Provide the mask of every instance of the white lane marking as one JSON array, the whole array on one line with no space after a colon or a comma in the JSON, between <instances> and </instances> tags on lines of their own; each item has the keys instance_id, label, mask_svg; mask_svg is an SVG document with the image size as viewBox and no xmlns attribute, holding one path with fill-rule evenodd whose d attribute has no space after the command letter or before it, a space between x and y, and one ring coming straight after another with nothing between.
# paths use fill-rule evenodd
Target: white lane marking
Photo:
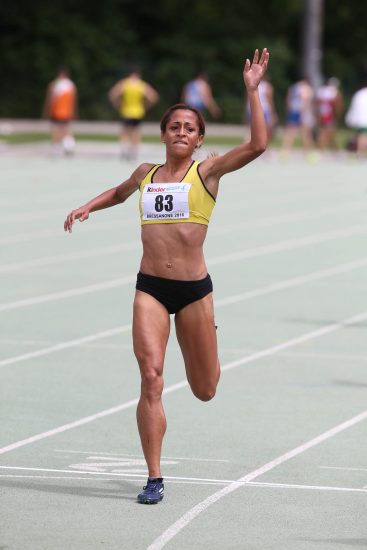
<instances>
[{"instance_id":1,"label":"white lane marking","mask_svg":"<svg viewBox=\"0 0 367 550\"><path fill-rule=\"evenodd\" d=\"M65 238L62 223L60 223L59 229L47 230L30 232L18 234L14 234L4 237L0 237L0 245L15 244L25 242L45 239L53 237ZM92 224L89 225L88 230L88 235L91 231L100 232L103 230L117 227L120 228L133 224L133 218L121 219L108 221L94 220Z\"/></svg>"},{"instance_id":2,"label":"white lane marking","mask_svg":"<svg viewBox=\"0 0 367 550\"><path fill-rule=\"evenodd\" d=\"M367 260L361 260L351 263L303 276L272 284L255 290L225 298L214 302L215 307L220 307L240 301L250 299L290 287L298 286L317 279L328 277L364 266ZM68 348L73 347L118 334L131 328L131 323L124 326L94 334L81 338L65 342L49 347L44 348L6 359L0 360L0 367L12 364L59 351Z\"/></svg>"},{"instance_id":3,"label":"white lane marking","mask_svg":"<svg viewBox=\"0 0 367 550\"><path fill-rule=\"evenodd\" d=\"M211 230L212 235L223 234L242 229L249 229L279 225L283 225L294 222L311 219L316 219L331 214L364 210L365 208L364 203L354 201L342 206L336 206L326 207L316 211L301 211L283 215L259 219L253 221L227 225L223 226L214 226ZM63 236L62 228L57 230L37 231L12 235L4 237L0 237L0 245L12 244L31 241ZM99 219L99 220L94 219L93 224L89 224L88 231L99 230L97 231L108 229L114 227L120 227L131 224L133 219L125 219L108 221Z\"/></svg>"},{"instance_id":4,"label":"white lane marking","mask_svg":"<svg viewBox=\"0 0 367 550\"><path fill-rule=\"evenodd\" d=\"M333 486L306 485L300 484L242 481L223 479L176 476L165 476L163 480L173 482L183 482L195 484L207 484L226 485L234 483L241 485L244 487L249 486L269 488L299 489L304 490L344 491L361 492L367 492L364 488L349 488ZM135 478L146 478L146 474L113 473L93 471L84 470L86 471L75 471L75 474L90 474L90 477L81 478L77 476L71 476L67 479L96 479L96 476L106 476L110 475L116 477L130 478L135 481ZM59 473L74 474L72 470L63 469L8 466L0 466L2 470L28 471L37 472Z\"/></svg>"},{"instance_id":5,"label":"white lane marking","mask_svg":"<svg viewBox=\"0 0 367 550\"><path fill-rule=\"evenodd\" d=\"M289 340L253 354L233 361L226 364L221 367L222 372L236 368L237 366L246 364L252 361L254 357L257 359L278 353L280 351L319 337L334 332L340 328L359 323L367 319L367 312L362 313L351 317L304 334Z\"/></svg>"},{"instance_id":6,"label":"white lane marking","mask_svg":"<svg viewBox=\"0 0 367 550\"><path fill-rule=\"evenodd\" d=\"M245 259L301 248L314 244L326 242L337 239L363 234L367 233L367 225L357 225L345 229L316 234L310 236L278 242L270 245L266 245L258 247L252 249L242 250L213 258L208 260L208 265L218 265L224 263L238 261ZM23 262L19 262L0 266L0 273L5 273L17 271L21 271L31 268L57 264L92 257L111 254L124 250L131 250L139 248L141 244L139 241L118 245L112 245L83 252L83 251L61 255L40 258Z\"/></svg>"},{"instance_id":7,"label":"white lane marking","mask_svg":"<svg viewBox=\"0 0 367 550\"><path fill-rule=\"evenodd\" d=\"M300 286L306 283L324 279L367 266L367 258L366 258L342 264L334 267L312 272L308 274L287 279L256 289L224 298L215 300L214 303L215 307L220 307L241 301L247 300L289 288ZM48 302L52 301L56 301L85 294L96 292L129 284L135 281L137 275L132 275L122 278L109 280L101 283L54 293L24 299L9 303L0 304L0 311L7 311Z\"/></svg>"},{"instance_id":8,"label":"white lane marking","mask_svg":"<svg viewBox=\"0 0 367 550\"><path fill-rule=\"evenodd\" d=\"M0 217L0 223L8 223L12 222L16 223L28 221L37 221L42 219L55 218L60 217L63 221L65 217L65 210L50 210L45 206L42 211L30 212L26 212L22 213L18 216L13 213L6 215Z\"/></svg>"},{"instance_id":9,"label":"white lane marking","mask_svg":"<svg viewBox=\"0 0 367 550\"><path fill-rule=\"evenodd\" d=\"M246 222L221 226L214 226L211 230L211 235L224 234L243 229L255 229L255 228L289 224L288 223L320 218L330 214L333 214L341 212L355 211L365 211L365 205L358 202L352 202L344 206L328 207L323 208L317 211L301 211L288 214L255 220L251 222Z\"/></svg>"},{"instance_id":10,"label":"white lane marking","mask_svg":"<svg viewBox=\"0 0 367 550\"><path fill-rule=\"evenodd\" d=\"M310 352L304 351L306 352L285 352L279 353L279 356L287 358L301 358L299 359L308 358L339 360L347 361L366 362L367 360L367 356L359 355L354 355L339 353L341 354L322 352L318 353ZM248 348L231 348L221 347L221 353L253 353L257 350Z\"/></svg>"},{"instance_id":11,"label":"white lane marking","mask_svg":"<svg viewBox=\"0 0 367 550\"><path fill-rule=\"evenodd\" d=\"M244 485L249 486L269 488L292 489L308 490L325 491L348 492L367 492L367 489L363 488L351 488L331 486L321 486L294 484L268 483L260 482L244 482Z\"/></svg>"},{"instance_id":12,"label":"white lane marking","mask_svg":"<svg viewBox=\"0 0 367 550\"><path fill-rule=\"evenodd\" d=\"M212 505L239 488L243 486L243 483L247 483L268 472L278 466L301 454L362 421L367 418L367 410L340 424L280 456L238 479L222 489L217 491L189 510L167 529L149 546L147 550L160 550L180 532L185 527L198 516Z\"/></svg>"},{"instance_id":13,"label":"white lane marking","mask_svg":"<svg viewBox=\"0 0 367 550\"><path fill-rule=\"evenodd\" d=\"M60 343L55 345L30 352L3 360L0 361L0 367L12 364L17 363L63 350L79 346L89 342L121 334L131 330L132 324L127 324L116 328L68 341Z\"/></svg>"},{"instance_id":14,"label":"white lane marking","mask_svg":"<svg viewBox=\"0 0 367 550\"><path fill-rule=\"evenodd\" d=\"M112 415L135 406L138 404L139 398L136 398L121 404L80 419L47 431L43 432L6 446L0 449L0 455L44 439L89 423L101 418ZM164 389L163 394L168 394L189 385L185 379L184 381L174 384Z\"/></svg>"},{"instance_id":15,"label":"white lane marking","mask_svg":"<svg viewBox=\"0 0 367 550\"><path fill-rule=\"evenodd\" d=\"M293 484L269 483L259 482L238 482L243 488L252 487L263 488L311 490L321 491L342 492L367 492L367 488L357 488L329 486L307 485ZM99 472L84 472L89 477L71 476L55 476L16 474L0 474L0 478L15 478L38 479L61 479L70 480L103 481L113 481L118 477L122 477L127 481L137 481L137 478L146 479L146 473L141 475L117 474L110 474L116 477L104 478L98 479ZM165 476L164 480L171 483L199 485L225 485L235 482L235 480L220 480L205 478L192 478ZM27 468L19 468L5 466L4 469L14 470L15 469L21 470L40 471L60 473L72 473L67 470L53 469Z\"/></svg>"},{"instance_id":16,"label":"white lane marking","mask_svg":"<svg viewBox=\"0 0 367 550\"><path fill-rule=\"evenodd\" d=\"M344 319L337 323L334 323L318 330L309 332L297 337L240 359L227 364L222 367L222 372L253 362L267 356L270 356L282 349L286 349L293 346L319 337L337 330L343 327L351 325L367 319L367 311L360 314ZM35 435L8 445L0 449L0 455L19 448L58 434L92 422L100 418L108 416L137 405L139 398L135 399L78 420ZM182 381L167 387L163 391L164 395L171 393L188 386L187 380Z\"/></svg>"},{"instance_id":17,"label":"white lane marking","mask_svg":"<svg viewBox=\"0 0 367 550\"><path fill-rule=\"evenodd\" d=\"M99 462L90 462L94 458L88 455L87 460L89 462L69 464L69 468L73 470L78 470L96 472L133 473L141 473L146 474L146 462L143 457L138 459L126 458L115 459L114 457L95 457ZM162 459L162 466L168 466L177 465L179 461L168 460ZM145 467L142 471L140 467Z\"/></svg>"},{"instance_id":18,"label":"white lane marking","mask_svg":"<svg viewBox=\"0 0 367 550\"><path fill-rule=\"evenodd\" d=\"M20 479L18 478L33 479L47 479L47 480L51 479L56 479L61 480L59 479L68 480L86 480L96 482L95 478L89 477L78 477L58 476L54 476L32 475L24 475L4 474L0 474L0 478L15 478ZM102 482L108 481L115 481L115 479L109 479L104 478L104 479L100 481L104 481Z\"/></svg>"},{"instance_id":19,"label":"white lane marking","mask_svg":"<svg viewBox=\"0 0 367 550\"><path fill-rule=\"evenodd\" d=\"M51 293L29 298L28 298L5 304L0 304L0 311L7 311L53 301L57 301L68 298L87 294L123 286L131 283L136 280L136 274L130 276L109 280L103 282L58 292Z\"/></svg>"},{"instance_id":20,"label":"white lane marking","mask_svg":"<svg viewBox=\"0 0 367 550\"><path fill-rule=\"evenodd\" d=\"M326 242L337 239L346 238L351 236L363 234L367 232L367 225L357 225L346 229L327 232L325 233L308 236L301 238L278 242L273 244L258 247L251 249L234 252L213 258L208 260L207 265L217 265L230 262L239 261L250 258L301 248L314 244Z\"/></svg>"},{"instance_id":21,"label":"white lane marking","mask_svg":"<svg viewBox=\"0 0 367 550\"><path fill-rule=\"evenodd\" d=\"M54 452L62 453L79 454L98 455L98 457L102 457L102 455L107 458L112 456L113 457L129 457L141 459L144 459L143 455L139 454L140 455L125 453L116 453L100 451L84 451L59 449L55 449ZM176 460L197 461L229 463L230 461L227 459L200 458L196 457L176 457L162 455L161 459Z\"/></svg>"},{"instance_id":22,"label":"white lane marking","mask_svg":"<svg viewBox=\"0 0 367 550\"><path fill-rule=\"evenodd\" d=\"M139 249L141 245L140 241L132 241L132 242L119 245L111 245L86 251L82 251L59 255L39 258L27 261L8 264L0 266L0 273L6 273L20 271L31 268L40 267L51 265L63 264L70 261L78 261L81 259L114 254L118 252Z\"/></svg>"},{"instance_id":23,"label":"white lane marking","mask_svg":"<svg viewBox=\"0 0 367 550\"><path fill-rule=\"evenodd\" d=\"M220 307L237 302L252 299L259 296L269 294L290 287L300 286L308 282L323 278L329 277L359 268L367 265L367 259L352 262L332 268L316 272L303 276L297 277L276 283L257 289L225 298L220 300L214 300L215 307ZM87 336L79 339L64 342L56 345L6 359L0 361L0 367L41 356L86 343L112 336L121 331L121 326L117 328ZM127 331L132 325L125 325Z\"/></svg>"},{"instance_id":24,"label":"white lane marking","mask_svg":"<svg viewBox=\"0 0 367 550\"><path fill-rule=\"evenodd\" d=\"M343 471L362 471L367 472L367 468L361 468L345 467L327 466L319 466L319 468L324 469L345 470Z\"/></svg>"},{"instance_id":25,"label":"white lane marking","mask_svg":"<svg viewBox=\"0 0 367 550\"><path fill-rule=\"evenodd\" d=\"M276 282L266 286L246 292L233 295L222 299L218 299L214 301L215 307L219 307L250 299L282 290L303 285L303 284L327 278L351 271L363 267L367 265L367 259L361 259L355 261L342 264L332 268L325 269L300 276Z\"/></svg>"},{"instance_id":26,"label":"white lane marking","mask_svg":"<svg viewBox=\"0 0 367 550\"><path fill-rule=\"evenodd\" d=\"M141 478L146 479L147 476L146 471L143 473L117 472L90 471L86 469L82 470L79 469L75 471L75 474L89 474L92 476L110 476L128 478L126 477L135 478ZM65 469L43 468L13 466L1 465L0 470L28 471L35 472L51 472L72 474L74 471ZM176 476L165 476L165 480L175 481L200 482L208 482L218 484L225 484L232 483L234 480L222 480L207 478L186 477Z\"/></svg>"}]
</instances>

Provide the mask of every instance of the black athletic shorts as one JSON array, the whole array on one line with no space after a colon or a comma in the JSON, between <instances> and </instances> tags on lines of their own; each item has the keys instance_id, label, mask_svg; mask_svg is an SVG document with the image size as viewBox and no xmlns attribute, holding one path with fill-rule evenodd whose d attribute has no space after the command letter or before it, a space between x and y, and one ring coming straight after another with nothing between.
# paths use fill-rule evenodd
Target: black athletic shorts
<instances>
[{"instance_id":1,"label":"black athletic shorts","mask_svg":"<svg viewBox=\"0 0 367 550\"><path fill-rule=\"evenodd\" d=\"M203 279L191 281L181 280L173 280L145 274L139 272L137 278L136 289L149 294L159 301L167 310L170 314L174 314L178 312L186 306L204 297L213 291L212 281L209 274Z\"/></svg>"},{"instance_id":2,"label":"black athletic shorts","mask_svg":"<svg viewBox=\"0 0 367 550\"><path fill-rule=\"evenodd\" d=\"M121 123L126 126L133 127L137 127L141 125L142 121L142 119L126 118L121 118Z\"/></svg>"}]
</instances>

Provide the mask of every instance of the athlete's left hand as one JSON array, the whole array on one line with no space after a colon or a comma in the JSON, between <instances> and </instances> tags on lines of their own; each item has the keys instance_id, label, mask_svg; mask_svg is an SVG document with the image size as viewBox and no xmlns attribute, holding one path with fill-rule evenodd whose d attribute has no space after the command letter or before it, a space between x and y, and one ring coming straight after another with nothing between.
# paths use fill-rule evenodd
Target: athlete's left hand
<instances>
[{"instance_id":1,"label":"athlete's left hand","mask_svg":"<svg viewBox=\"0 0 367 550\"><path fill-rule=\"evenodd\" d=\"M247 89L249 91L257 89L257 88L265 73L266 72L269 58L270 55L266 48L264 48L261 57L259 61L259 51L257 48L255 51L252 64L248 58L246 60L243 72L244 81Z\"/></svg>"}]
</instances>

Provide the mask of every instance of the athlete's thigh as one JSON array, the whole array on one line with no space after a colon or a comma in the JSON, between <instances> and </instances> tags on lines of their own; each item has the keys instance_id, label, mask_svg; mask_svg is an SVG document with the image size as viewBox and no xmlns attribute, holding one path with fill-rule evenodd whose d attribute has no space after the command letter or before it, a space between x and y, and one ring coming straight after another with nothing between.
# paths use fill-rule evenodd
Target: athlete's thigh
<instances>
[{"instance_id":1,"label":"athlete's thigh","mask_svg":"<svg viewBox=\"0 0 367 550\"><path fill-rule=\"evenodd\" d=\"M144 292L137 290L135 296L133 310L133 340L134 352L139 363L140 368L152 368L159 371L163 370L163 363L170 330L170 320L169 315L165 307L158 301L150 295Z\"/></svg>"},{"instance_id":2,"label":"athlete's thigh","mask_svg":"<svg viewBox=\"0 0 367 550\"><path fill-rule=\"evenodd\" d=\"M183 354L187 374L190 384L194 384L199 383L204 380L217 380L219 367L218 362L217 337L214 316L214 312L212 292L205 297L190 304L178 312L175 317L175 321L177 338Z\"/></svg>"}]
</instances>

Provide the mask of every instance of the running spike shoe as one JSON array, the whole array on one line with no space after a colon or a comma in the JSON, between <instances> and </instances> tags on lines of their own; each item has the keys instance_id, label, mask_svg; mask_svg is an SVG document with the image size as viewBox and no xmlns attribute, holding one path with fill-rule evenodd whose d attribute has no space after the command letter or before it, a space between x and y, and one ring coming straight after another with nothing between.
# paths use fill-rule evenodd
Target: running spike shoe
<instances>
[{"instance_id":1,"label":"running spike shoe","mask_svg":"<svg viewBox=\"0 0 367 550\"><path fill-rule=\"evenodd\" d=\"M143 487L143 491L139 494L137 498L139 503L148 504L156 504L162 500L164 495L164 489L163 478L159 478L149 479L148 477L147 485Z\"/></svg>"}]
</instances>

